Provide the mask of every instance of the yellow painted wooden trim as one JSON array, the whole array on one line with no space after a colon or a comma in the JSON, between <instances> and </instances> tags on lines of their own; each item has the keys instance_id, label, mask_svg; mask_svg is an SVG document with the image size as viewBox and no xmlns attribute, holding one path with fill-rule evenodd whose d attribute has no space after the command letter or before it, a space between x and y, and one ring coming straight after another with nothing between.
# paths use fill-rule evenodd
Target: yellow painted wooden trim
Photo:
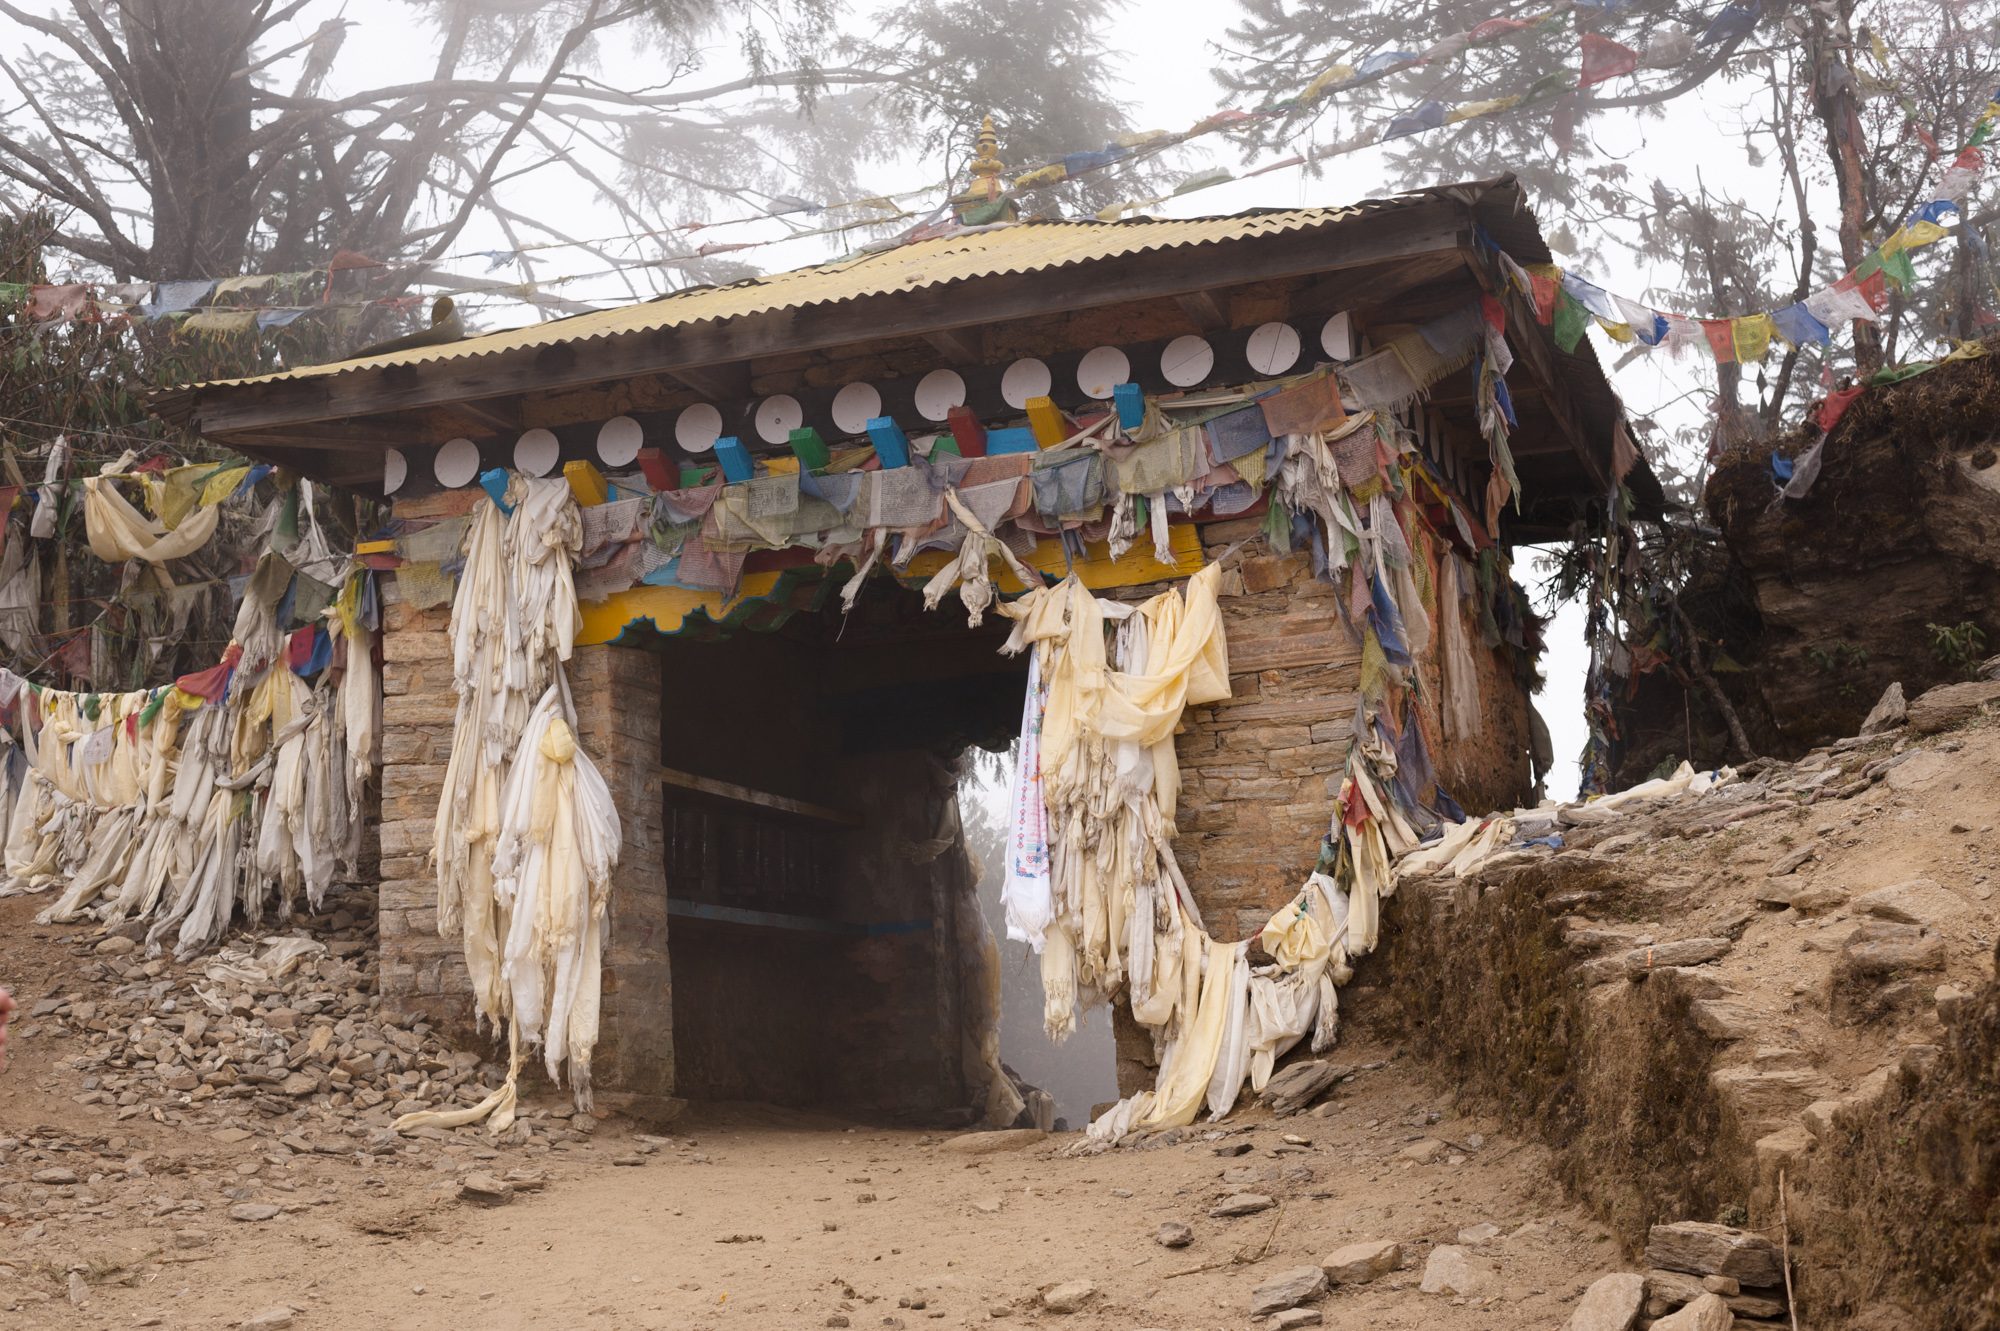
<instances>
[{"instance_id":1,"label":"yellow painted wooden trim","mask_svg":"<svg viewBox=\"0 0 2000 1331\"><path fill-rule=\"evenodd\" d=\"M396 545L395 540L364 541L357 543L354 548L355 554L376 554L393 553Z\"/></svg>"},{"instance_id":2,"label":"yellow painted wooden trim","mask_svg":"<svg viewBox=\"0 0 2000 1331\"><path fill-rule=\"evenodd\" d=\"M745 575L738 596L668 587L639 586L581 606L583 626L576 641L585 645L613 641L628 628L649 624L662 635L678 632L690 615L703 611L717 621L744 602L770 595L782 575L779 571ZM1147 535L1118 561L1111 560L1105 542L1088 542L1084 559L1075 562L1074 568L1090 590L1104 590L1186 578L1206 563L1197 526L1184 522L1170 525L1170 548L1179 563L1170 566L1157 561ZM1068 571L1059 539L1042 538L1023 562L1058 579ZM931 551L916 556L898 578L906 585L920 586L953 557L948 551ZM1026 590L1016 576L996 560L993 572L996 587L1009 595Z\"/></svg>"},{"instance_id":3,"label":"yellow painted wooden trim","mask_svg":"<svg viewBox=\"0 0 2000 1331\"><path fill-rule=\"evenodd\" d=\"M581 608L583 625L576 641L581 645L614 641L626 628L649 622L655 630L666 635L679 631L688 617L700 611L717 620L745 601L770 595L781 575L777 571L744 575L738 595L730 597L718 592L701 592L675 587L637 586L615 594L600 602L583 602Z\"/></svg>"}]
</instances>

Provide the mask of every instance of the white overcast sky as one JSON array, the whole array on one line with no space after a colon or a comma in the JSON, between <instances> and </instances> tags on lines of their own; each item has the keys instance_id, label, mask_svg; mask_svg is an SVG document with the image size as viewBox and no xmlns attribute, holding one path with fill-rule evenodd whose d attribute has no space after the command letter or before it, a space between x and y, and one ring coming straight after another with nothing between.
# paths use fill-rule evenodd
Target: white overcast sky
<instances>
[{"instance_id":1,"label":"white overcast sky","mask_svg":"<svg viewBox=\"0 0 2000 1331\"><path fill-rule=\"evenodd\" d=\"M1182 129L1218 109L1222 96L1209 73L1236 6L1211 0L1133 0L1117 18L1108 39L1123 55L1102 72L1135 107L1134 120L1146 128ZM1681 98L1666 121L1599 120L1591 128L1599 150L1628 161L1639 181L1656 175L1675 188L1692 188L1698 168L1710 187L1769 190L1771 178L1752 175L1731 127L1736 98L1712 86L1699 98ZM1157 215L1176 216L1234 212L1249 208L1345 204L1388 189L1379 148L1335 159L1325 175L1312 180L1296 167L1201 191L1160 205ZM410 30L411 8L396 0L350 0L337 11L355 24L327 90L336 93L426 77L434 45L428 32L419 37ZM1568 795L1576 786L1575 758L1584 740L1579 697L1585 663L1579 608L1571 607L1555 620L1545 666L1550 680L1541 705L1554 734L1558 765L1550 793ZM1710 383L1714 368L1658 353L1616 372L1615 383L1631 413L1685 426L1699 421L1700 389ZM574 235L598 236L626 230L604 202L579 189L569 202L549 202L548 176L530 176L512 186L529 211L555 217ZM603 52L594 75L617 87L653 86L663 79L660 55L615 48ZM939 178L941 162L912 160L874 167L867 187L884 195L928 184ZM741 257L772 271L833 257L837 248L818 238L754 250ZM1656 281L1674 278L1618 265L1614 249L1606 261L1585 271L1612 290L1637 297ZM536 275L542 279L601 270L603 261L578 250L543 252ZM623 285L600 279L564 284L560 294L577 299L623 299ZM1189 172L1207 165L1238 166L1234 152L1219 142L1209 150L1190 149ZM710 73L724 74L735 65L736 39L721 32L714 39ZM453 249L460 254L507 245L497 231L468 230ZM485 328L532 321L533 310L486 307L479 316ZM718 240L765 239L780 233L769 223L714 233ZM298 25L301 39L335 10L308 5ZM1600 332L1591 331L1607 367L1615 359ZM1534 581L1525 551L1515 569L1524 584ZM1514 164L1494 160L1478 173L1496 175ZM462 271L484 275L480 259L455 264ZM1549 150L1537 141L1523 146L1523 153ZM492 276L519 280L504 270ZM0 22L0 45L9 27Z\"/></svg>"}]
</instances>

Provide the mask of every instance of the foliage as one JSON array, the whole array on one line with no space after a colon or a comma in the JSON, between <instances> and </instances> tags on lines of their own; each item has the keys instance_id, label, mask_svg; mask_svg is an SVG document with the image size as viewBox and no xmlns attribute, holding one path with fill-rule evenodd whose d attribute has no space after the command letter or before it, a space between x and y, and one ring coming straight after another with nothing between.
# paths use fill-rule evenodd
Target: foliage
<instances>
[{"instance_id":1,"label":"foliage","mask_svg":"<svg viewBox=\"0 0 2000 1331\"><path fill-rule=\"evenodd\" d=\"M1926 623L1926 630L1929 635L1932 654L1939 664L1954 673L1969 676L1973 675L1984 658L1987 639L1981 627L1971 619L1953 625Z\"/></svg>"},{"instance_id":2,"label":"foliage","mask_svg":"<svg viewBox=\"0 0 2000 1331\"><path fill-rule=\"evenodd\" d=\"M1783 306L1836 279L1929 198L1989 99L2000 28L1967 22L1958 7L1905 0L1836 0L1816 6L1764 6L1753 30L1711 42L1700 39L1717 6L1694 11L1667 0L1576 7L1496 45L1478 45L1327 97L1299 98L1326 69L1390 51L1421 52L1492 17L1526 17L1533 9L1450 0L1413 8L1373 0L1238 0L1242 12L1218 76L1232 101L1247 105L1301 98L1280 118L1252 123L1243 141L1253 151L1346 141L1431 98L1456 105L1549 90L1510 110L1395 141L1386 153L1396 179L1411 186L1515 172L1536 200L1557 259L1596 266L1617 251L1668 277L1631 295L1677 312L1710 318ZM1990 316L1980 297L1991 288L1980 231L1997 217L1989 190L1966 213L1968 244L1953 247L1948 280L1896 298L1883 339L1885 354L1920 356L1946 338L1966 337ZM1731 436L1765 436L1814 392L1821 354L1778 348L1766 365L1719 367L1718 407L1706 416ZM1634 171L1621 144L1700 115L1737 133L1744 170L1697 162L1689 180L1646 179ZM1587 30L1643 53L1637 74L1578 88L1578 45Z\"/></svg>"},{"instance_id":3,"label":"foliage","mask_svg":"<svg viewBox=\"0 0 2000 1331\"><path fill-rule=\"evenodd\" d=\"M908 150L964 149L987 111L1005 126L1015 154L1106 139L1129 127L1122 107L1090 71L1106 57L1096 36L1112 0L1003 0L996 9L958 0L921 0L857 22L833 0L558 1L405 0L417 37L351 19L338 0L243 5L237 0L126 0L112 18L85 0L50 18L0 0L0 13L30 33L26 54L0 66L20 100L0 115L0 195L23 207L46 199L65 222L54 241L76 271L122 278L187 278L312 269L342 250L385 264L395 287L446 281L567 311L576 303L519 286L539 273L534 257L519 258L516 273L482 277L476 247L561 247L567 267L580 256L626 273L632 294L740 275L742 265L699 253L708 236L682 229L692 219L779 216L797 232L897 218L891 201L833 211L819 205L866 194L861 173ZM646 87L622 87L597 75L608 54L643 51L659 72ZM564 209L580 196L594 199L617 240L574 235ZM385 44L394 41L394 69L421 53L425 75L366 86Z\"/></svg>"}]
</instances>

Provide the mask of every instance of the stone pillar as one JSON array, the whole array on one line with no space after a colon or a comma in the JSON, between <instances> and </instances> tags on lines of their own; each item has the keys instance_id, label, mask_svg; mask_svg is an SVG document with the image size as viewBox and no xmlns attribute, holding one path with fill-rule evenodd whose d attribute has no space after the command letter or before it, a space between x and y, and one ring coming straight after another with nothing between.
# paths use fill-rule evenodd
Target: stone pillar
<instances>
[{"instance_id":1,"label":"stone pillar","mask_svg":"<svg viewBox=\"0 0 2000 1331\"><path fill-rule=\"evenodd\" d=\"M665 853L660 782L661 671L657 653L612 645L579 646L567 671L577 714L579 740L597 764L610 789L621 821L622 844L608 908L609 934L603 973L600 1034L592 1062L599 1102L639 1116L665 1120L677 1107L671 1099L675 1084L672 995L669 955Z\"/></svg>"},{"instance_id":2,"label":"stone pillar","mask_svg":"<svg viewBox=\"0 0 2000 1331\"><path fill-rule=\"evenodd\" d=\"M385 1007L400 1019L422 1014L465 1043L474 1037L473 1004L460 939L437 934L436 881L428 859L434 840L434 821L451 747L456 700L453 690L448 605L417 610L405 603L393 573L381 576L383 631L379 921L380 953L379 984ZM397 517L430 519L465 511L471 496L458 492L397 502Z\"/></svg>"}]
</instances>

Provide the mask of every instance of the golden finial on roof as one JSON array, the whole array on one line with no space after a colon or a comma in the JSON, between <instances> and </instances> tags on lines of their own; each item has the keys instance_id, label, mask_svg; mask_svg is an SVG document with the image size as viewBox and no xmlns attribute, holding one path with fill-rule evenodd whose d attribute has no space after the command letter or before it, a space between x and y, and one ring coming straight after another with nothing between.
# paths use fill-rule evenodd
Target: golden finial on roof
<instances>
[{"instance_id":1,"label":"golden finial on roof","mask_svg":"<svg viewBox=\"0 0 2000 1331\"><path fill-rule=\"evenodd\" d=\"M968 166L973 179L973 188L970 192L981 192L982 185L987 198L994 197L999 191L998 180L1005 170L1004 164L997 156L998 142L992 118L989 114L983 119L977 141L977 154Z\"/></svg>"},{"instance_id":2,"label":"golden finial on roof","mask_svg":"<svg viewBox=\"0 0 2000 1331\"><path fill-rule=\"evenodd\" d=\"M1006 168L998 155L998 141L992 118L989 114L983 120L977 138L976 154L969 164L971 180L967 191L954 199L955 211L962 224L975 225L1013 219L1017 215L1013 202L1005 197L1006 188L1002 178Z\"/></svg>"}]
</instances>

